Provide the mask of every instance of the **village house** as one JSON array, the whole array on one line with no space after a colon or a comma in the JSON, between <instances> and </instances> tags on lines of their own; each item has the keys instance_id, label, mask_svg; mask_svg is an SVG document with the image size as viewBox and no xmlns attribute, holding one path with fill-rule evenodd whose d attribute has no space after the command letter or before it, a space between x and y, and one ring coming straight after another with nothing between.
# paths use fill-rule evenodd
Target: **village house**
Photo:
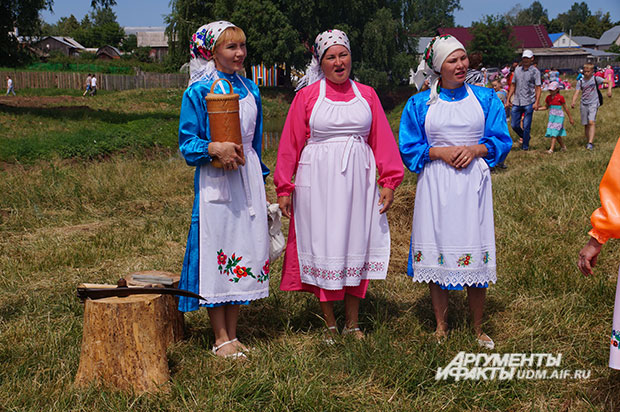
<instances>
[{"instance_id":1,"label":"village house","mask_svg":"<svg viewBox=\"0 0 620 412\"><path fill-rule=\"evenodd\" d=\"M603 34L596 44L596 49L601 50L607 50L614 44L620 47L620 25L616 25L618 26L613 27L605 32Z\"/></svg>"},{"instance_id":2,"label":"village house","mask_svg":"<svg viewBox=\"0 0 620 412\"><path fill-rule=\"evenodd\" d=\"M55 51L59 51L68 56L78 56L80 52L84 52L86 48L72 38L68 37L54 36L46 36L36 43L35 47L40 50L45 54Z\"/></svg>"},{"instance_id":3,"label":"village house","mask_svg":"<svg viewBox=\"0 0 620 412\"><path fill-rule=\"evenodd\" d=\"M96 52L96 58L102 60L111 60L120 59L122 53L115 47L108 45L107 45L100 47Z\"/></svg>"},{"instance_id":4,"label":"village house","mask_svg":"<svg viewBox=\"0 0 620 412\"><path fill-rule=\"evenodd\" d=\"M154 61L162 62L168 53L168 38L165 32L165 27L159 27L149 26L129 27L124 27L126 35L134 34L137 38L137 47L146 47L150 49L149 56Z\"/></svg>"}]
</instances>

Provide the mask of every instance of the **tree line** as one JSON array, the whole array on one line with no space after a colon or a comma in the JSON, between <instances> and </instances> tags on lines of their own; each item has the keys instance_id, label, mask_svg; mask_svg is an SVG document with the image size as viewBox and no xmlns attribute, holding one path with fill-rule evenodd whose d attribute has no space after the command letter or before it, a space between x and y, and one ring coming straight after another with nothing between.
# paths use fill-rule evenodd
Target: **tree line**
<instances>
[{"instance_id":1,"label":"tree line","mask_svg":"<svg viewBox=\"0 0 620 412\"><path fill-rule=\"evenodd\" d=\"M217 0L206 2L199 0L171 0L171 14L166 18L167 32L169 37L171 58L179 64L187 62L189 39L197 28L209 21L226 19L243 28L247 35L248 64L264 64L285 63L288 71L293 67L302 71L311 58L311 47L317 34L327 29L336 28L345 31L350 39L354 64L353 69L355 76L363 82L379 87L396 84L408 79L410 69L415 63L417 36L433 34L438 26L454 26L454 11L460 8L460 0L300 0Z\"/></svg>"}]
</instances>

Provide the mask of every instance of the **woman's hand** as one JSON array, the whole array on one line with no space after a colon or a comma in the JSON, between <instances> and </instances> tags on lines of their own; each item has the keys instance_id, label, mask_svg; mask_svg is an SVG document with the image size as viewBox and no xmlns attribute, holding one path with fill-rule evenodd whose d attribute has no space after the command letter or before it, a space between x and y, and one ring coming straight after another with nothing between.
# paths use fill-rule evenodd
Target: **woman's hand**
<instances>
[{"instance_id":1,"label":"woman's hand","mask_svg":"<svg viewBox=\"0 0 620 412\"><path fill-rule=\"evenodd\" d=\"M597 258L601 250L602 244L599 243L595 238L591 237L587 244L585 245L579 253L579 257L578 266L580 270L585 276L593 274L592 269L596 264Z\"/></svg>"},{"instance_id":2,"label":"woman's hand","mask_svg":"<svg viewBox=\"0 0 620 412\"><path fill-rule=\"evenodd\" d=\"M465 168L477 157L487 155L478 147L480 146L487 148L483 145L474 145L472 146L459 146L437 147L430 148L429 157L433 160L438 159L457 169Z\"/></svg>"},{"instance_id":3,"label":"woman's hand","mask_svg":"<svg viewBox=\"0 0 620 412\"><path fill-rule=\"evenodd\" d=\"M278 196L277 200L281 211L283 215L284 216L290 219L291 217L290 212L291 204L291 200L290 196Z\"/></svg>"},{"instance_id":4,"label":"woman's hand","mask_svg":"<svg viewBox=\"0 0 620 412\"><path fill-rule=\"evenodd\" d=\"M453 154L453 166L457 169L466 168L478 155L472 146L456 146L457 150Z\"/></svg>"},{"instance_id":5,"label":"woman's hand","mask_svg":"<svg viewBox=\"0 0 620 412\"><path fill-rule=\"evenodd\" d=\"M382 214L388 211L394 199L394 190L390 188L386 187L382 187L380 190L380 201L379 199L378 205L383 205L382 209L378 213Z\"/></svg>"},{"instance_id":6,"label":"woman's hand","mask_svg":"<svg viewBox=\"0 0 620 412\"><path fill-rule=\"evenodd\" d=\"M242 146L231 142L211 142L208 146L209 155L218 159L223 165L225 170L236 170L240 165L244 165L245 161Z\"/></svg>"}]
</instances>

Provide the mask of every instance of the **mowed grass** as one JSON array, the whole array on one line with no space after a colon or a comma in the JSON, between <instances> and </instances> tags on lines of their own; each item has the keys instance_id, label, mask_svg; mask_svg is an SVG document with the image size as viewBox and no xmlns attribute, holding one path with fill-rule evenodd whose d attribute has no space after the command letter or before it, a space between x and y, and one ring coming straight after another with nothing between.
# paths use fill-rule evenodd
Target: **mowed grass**
<instances>
[{"instance_id":1,"label":"mowed grass","mask_svg":"<svg viewBox=\"0 0 620 412\"><path fill-rule=\"evenodd\" d=\"M362 343L345 339L332 346L323 345L319 305L312 295L279 291L281 259L272 265L271 296L243 308L239 326L240 338L255 348L247 362L224 361L209 354L213 338L205 310L186 314L186 339L168 349L171 381L162 393L135 395L98 387L77 388L72 384L79 363L83 307L75 296L75 285L84 282L113 282L131 271L155 269L180 273L193 198L193 171L176 152L176 131L181 90L154 90L103 94L94 99L69 98L56 105L21 110L0 102L0 152L7 142L34 139L33 150L44 144L45 136L73 136L83 140L130 129L123 147L90 156L60 154L55 146L25 157L3 157L0 171L0 410L15 411L329 411L612 411L620 409L620 373L606 368L619 250L613 239L602 251L594 278L584 278L576 268L577 253L586 241L590 214L598 205L598 184L617 140L620 109L607 99L599 114L595 151L585 151L582 126L568 126L568 151L547 155L548 141L543 137L547 112L536 112L530 153L514 150L507 159L508 169L493 175L499 282L489 288L485 330L495 339L498 353L562 353L562 369L590 369L589 380L435 381L436 368L446 366L459 351L481 353L470 331L465 293L451 292L450 339L439 347L433 340L434 321L427 286L413 283L405 276L415 189L416 176L408 172L389 215L392 239L392 256L387 281L372 281L359 315L367 337ZM276 151L264 153L265 162L273 169ZM395 127L402 105L388 115ZM272 202L275 198L271 177L267 187ZM342 327L343 307L336 305Z\"/></svg>"},{"instance_id":2,"label":"mowed grass","mask_svg":"<svg viewBox=\"0 0 620 412\"><path fill-rule=\"evenodd\" d=\"M99 91L96 97L84 97L79 90L45 89L19 89L19 96L0 97L0 162L32 163L38 160L73 159L85 160L102 158L120 151L128 153L138 153L151 148L165 148L172 151L177 145L177 130L183 89L164 89L150 90L140 89L117 92L109 91ZM288 107L286 95L269 90L270 97L263 104L264 117L268 119L278 115Z\"/></svg>"}]
</instances>

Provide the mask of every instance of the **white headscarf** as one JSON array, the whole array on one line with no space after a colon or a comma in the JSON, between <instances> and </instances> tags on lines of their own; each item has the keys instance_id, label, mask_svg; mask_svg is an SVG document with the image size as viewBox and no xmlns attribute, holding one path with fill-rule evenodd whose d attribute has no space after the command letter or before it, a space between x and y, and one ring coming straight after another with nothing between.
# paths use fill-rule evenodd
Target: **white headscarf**
<instances>
[{"instance_id":1,"label":"white headscarf","mask_svg":"<svg viewBox=\"0 0 620 412\"><path fill-rule=\"evenodd\" d=\"M428 78L430 89L430 98L426 105L431 105L437 101L439 94L438 92L441 67L447 57L455 51L460 49L465 50L461 42L451 35L443 35L432 38L425 50L423 57L414 76L414 82L419 90Z\"/></svg>"},{"instance_id":2,"label":"white headscarf","mask_svg":"<svg viewBox=\"0 0 620 412\"><path fill-rule=\"evenodd\" d=\"M343 45L349 52L351 52L349 40L345 32L335 29L333 29L320 33L316 38L312 49L313 55L311 62L306 70L306 74L298 83L295 91L298 91L304 87L324 78L325 76L321 68L321 61L328 48L334 45Z\"/></svg>"},{"instance_id":3,"label":"white headscarf","mask_svg":"<svg viewBox=\"0 0 620 412\"><path fill-rule=\"evenodd\" d=\"M215 63L213 59L213 54L215 46L219 37L227 28L237 26L227 21L217 21L202 26L194 33L190 42L190 52L191 56L190 65L190 78L188 86L197 81L207 81L213 79L216 73Z\"/></svg>"}]
</instances>

